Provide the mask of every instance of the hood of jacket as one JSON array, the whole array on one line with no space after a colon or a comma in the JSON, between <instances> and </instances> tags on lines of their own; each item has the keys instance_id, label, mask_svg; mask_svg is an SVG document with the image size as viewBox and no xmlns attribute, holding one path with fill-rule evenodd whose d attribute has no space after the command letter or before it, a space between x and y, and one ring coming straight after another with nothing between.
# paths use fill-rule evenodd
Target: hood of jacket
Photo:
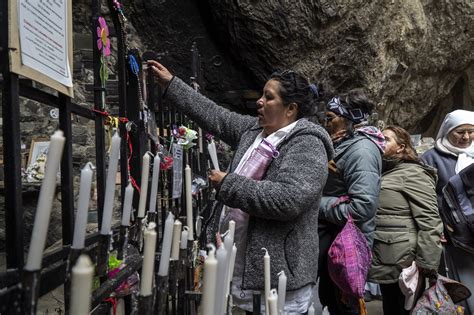
<instances>
[{"instance_id":1,"label":"hood of jacket","mask_svg":"<svg viewBox=\"0 0 474 315\"><path fill-rule=\"evenodd\" d=\"M416 166L421 168L426 175L432 178L436 182L438 177L437 170L433 167L424 163L423 161L411 161L403 160L395 158L383 157L382 160L382 176L389 172L395 169L405 168L410 173L410 165ZM406 165L401 165L404 164Z\"/></svg>"}]
</instances>

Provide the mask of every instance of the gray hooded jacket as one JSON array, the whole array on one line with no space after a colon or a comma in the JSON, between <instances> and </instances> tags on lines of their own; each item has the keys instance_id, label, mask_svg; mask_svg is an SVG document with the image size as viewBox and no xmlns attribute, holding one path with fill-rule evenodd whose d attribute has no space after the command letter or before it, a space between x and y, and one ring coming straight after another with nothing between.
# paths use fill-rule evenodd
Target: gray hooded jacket
<instances>
[{"instance_id":1,"label":"gray hooded jacket","mask_svg":"<svg viewBox=\"0 0 474 315\"><path fill-rule=\"evenodd\" d=\"M241 115L221 107L195 91L178 78L174 78L168 88L166 97L174 103L176 107L187 115L203 128L211 132L236 149L229 173L222 181L218 191L217 200L230 207L241 209L250 215L243 278L243 289L264 290L263 247L267 248L270 256L272 274L271 286L275 288L278 284L277 272L283 270L288 277L287 284L288 291L298 289L308 284L316 284L318 252L318 210L323 188L327 178L327 161L333 157L332 143L326 131L321 127L305 119L300 119L294 128L277 147L280 153L270 165L263 179L258 181L232 173L247 150L261 131L256 117ZM214 217L216 223L221 213L215 212Z\"/></svg>"}]
</instances>

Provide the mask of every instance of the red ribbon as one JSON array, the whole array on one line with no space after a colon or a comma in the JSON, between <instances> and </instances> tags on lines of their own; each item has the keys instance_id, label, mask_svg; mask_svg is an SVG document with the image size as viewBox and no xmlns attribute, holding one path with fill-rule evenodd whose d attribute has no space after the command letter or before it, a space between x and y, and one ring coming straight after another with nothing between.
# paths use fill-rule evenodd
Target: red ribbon
<instances>
[{"instance_id":1,"label":"red ribbon","mask_svg":"<svg viewBox=\"0 0 474 315\"><path fill-rule=\"evenodd\" d=\"M104 301L109 303L112 304L113 311L113 315L116 315L117 311L117 298L113 297L110 297L104 300Z\"/></svg>"}]
</instances>

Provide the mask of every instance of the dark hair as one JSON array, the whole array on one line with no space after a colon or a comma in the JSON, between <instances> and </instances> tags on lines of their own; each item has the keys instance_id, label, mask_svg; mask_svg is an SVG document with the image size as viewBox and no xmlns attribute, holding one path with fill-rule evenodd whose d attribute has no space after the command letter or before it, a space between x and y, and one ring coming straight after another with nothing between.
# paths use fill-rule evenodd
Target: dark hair
<instances>
[{"instance_id":1,"label":"dark hair","mask_svg":"<svg viewBox=\"0 0 474 315\"><path fill-rule=\"evenodd\" d=\"M361 110L365 114L370 115L375 107L375 104L370 100L362 89L358 88L351 90L347 93L340 95L340 99L345 103L351 108L357 108Z\"/></svg>"},{"instance_id":2,"label":"dark hair","mask_svg":"<svg viewBox=\"0 0 474 315\"><path fill-rule=\"evenodd\" d=\"M392 131L395 135L395 139L394 140L400 145L404 145L405 149L401 158L402 160L409 161L419 161L419 158L413 146L410 135L406 130L398 126L390 125L384 128L384 130L388 130Z\"/></svg>"},{"instance_id":3,"label":"dark hair","mask_svg":"<svg viewBox=\"0 0 474 315\"><path fill-rule=\"evenodd\" d=\"M298 107L297 119L313 115L315 110L315 101L320 97L322 92L316 84L309 84L308 80L303 75L291 70L286 70L281 72L275 72L270 76L270 80L272 79L278 81L280 84L280 96L283 100L283 104L287 106L291 103L296 103Z\"/></svg>"}]
</instances>

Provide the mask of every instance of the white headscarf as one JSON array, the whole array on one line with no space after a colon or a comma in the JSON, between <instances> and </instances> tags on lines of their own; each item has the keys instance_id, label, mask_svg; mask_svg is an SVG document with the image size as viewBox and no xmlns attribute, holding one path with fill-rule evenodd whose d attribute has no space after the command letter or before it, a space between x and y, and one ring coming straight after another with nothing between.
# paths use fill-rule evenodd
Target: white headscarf
<instances>
[{"instance_id":1,"label":"white headscarf","mask_svg":"<svg viewBox=\"0 0 474 315\"><path fill-rule=\"evenodd\" d=\"M474 125L474 111L456 110L445 116L444 120L438 132L436 139L435 147L442 152L453 155L457 157L457 163L455 169L456 174L460 172L461 170L474 162L474 142L467 148L459 148L451 144L448 139L448 135L452 130L461 125L466 124Z\"/></svg>"}]
</instances>

